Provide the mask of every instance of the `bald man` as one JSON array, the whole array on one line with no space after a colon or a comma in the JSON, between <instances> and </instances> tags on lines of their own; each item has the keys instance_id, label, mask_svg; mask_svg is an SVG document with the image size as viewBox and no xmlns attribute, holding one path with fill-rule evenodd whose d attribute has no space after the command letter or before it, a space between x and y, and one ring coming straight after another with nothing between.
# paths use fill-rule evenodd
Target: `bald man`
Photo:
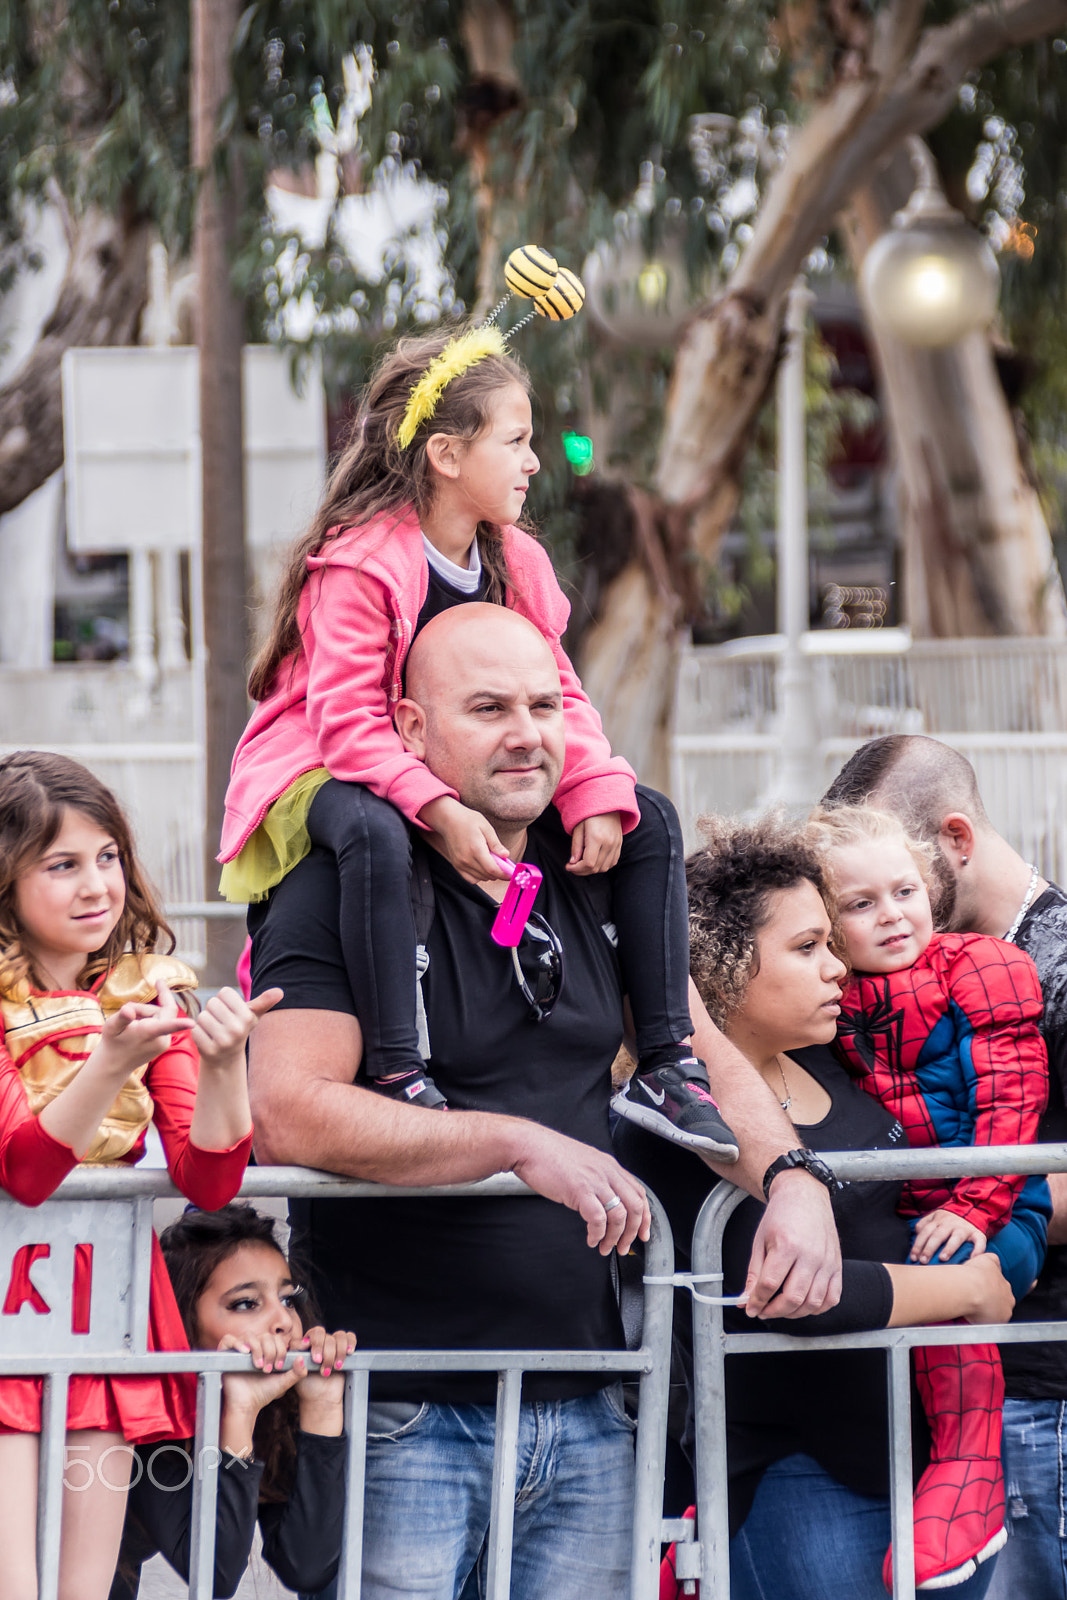
<instances>
[{"instance_id":1,"label":"bald man","mask_svg":"<svg viewBox=\"0 0 1067 1600\"><path fill-rule=\"evenodd\" d=\"M953 931L974 931L1011 940L1030 955L1037 967L1044 999L1043 1032L1048 1051L1050 1075L1049 1103L1038 1133L1042 1142L1067 1142L1067 893L1047 881L992 826L982 802L973 768L961 754L939 741L921 735L891 735L868 742L846 764L825 796L824 804L870 804L895 813L913 833L935 846L937 887L934 909L938 926ZM1067 1343L1045 1342L1002 1346L1006 1390L1003 1447L1009 1541L1000 1558L988 1593L992 1600L1061 1600L1067 1590ZM1067 1173L1049 1176L1054 1206L1047 1259L1035 1288L1015 1309L1015 1322L1067 1319Z\"/></svg>"},{"instance_id":2,"label":"bald man","mask_svg":"<svg viewBox=\"0 0 1067 1600\"><path fill-rule=\"evenodd\" d=\"M448 1098L447 1112L386 1099L359 1084L361 1037L339 937L337 868L330 853L315 849L252 914L254 993L279 982L286 999L258 1028L249 1072L259 1161L302 1164L401 1186L447 1185L514 1171L538 1198L317 1201L290 1207L327 1324L354 1327L363 1347L611 1349L624 1342L608 1257L649 1233L649 1208L643 1189L609 1154L610 1067L623 1035L623 991L616 954L591 882L567 871L570 843L549 807L564 763L561 680L550 648L537 630L509 609L468 604L433 617L413 644L395 722L404 746L486 820L486 843L540 866L545 880L515 961L488 934L506 885L496 877L461 877L433 840L416 841L416 874L433 901L422 987L433 1074ZM362 1593L371 1600L402 1593L451 1600L485 1560L494 1434L493 1375L373 1375ZM537 1372L524 1381L511 1593L519 1600L613 1600L627 1591L633 1483L632 1439L616 1386L600 1375ZM804 1169L786 1165L777 1176L752 1261L752 1314L797 1314L834 1305L839 1289L836 1240L826 1190ZM696 1040L743 1147L740 1163L728 1170L761 1198L766 1169L796 1145L795 1132L762 1081L704 1018Z\"/></svg>"}]
</instances>

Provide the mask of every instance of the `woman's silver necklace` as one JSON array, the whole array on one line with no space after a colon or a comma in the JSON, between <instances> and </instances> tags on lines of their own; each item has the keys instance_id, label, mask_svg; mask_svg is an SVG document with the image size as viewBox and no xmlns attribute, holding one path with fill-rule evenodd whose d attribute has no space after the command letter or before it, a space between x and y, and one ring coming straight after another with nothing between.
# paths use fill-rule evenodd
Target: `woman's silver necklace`
<instances>
[{"instance_id":1,"label":"woman's silver necklace","mask_svg":"<svg viewBox=\"0 0 1067 1600\"><path fill-rule=\"evenodd\" d=\"M1007 933L1003 937L1005 942L1013 942L1033 898L1038 880L1038 870L1035 864L1030 864L1031 875L1026 893L1015 919Z\"/></svg>"},{"instance_id":2,"label":"woman's silver necklace","mask_svg":"<svg viewBox=\"0 0 1067 1600\"><path fill-rule=\"evenodd\" d=\"M788 1111L792 1103L792 1097L789 1091L785 1075L780 1056L776 1056L776 1062L782 1082L782 1087L786 1096L785 1100L779 1099L779 1103L784 1111Z\"/></svg>"}]
</instances>

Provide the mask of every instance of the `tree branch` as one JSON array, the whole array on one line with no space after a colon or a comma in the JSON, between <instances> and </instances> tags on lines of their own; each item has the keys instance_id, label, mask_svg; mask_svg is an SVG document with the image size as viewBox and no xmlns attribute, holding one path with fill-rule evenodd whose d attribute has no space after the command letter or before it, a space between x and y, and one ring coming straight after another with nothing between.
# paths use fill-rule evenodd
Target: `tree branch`
<instances>
[{"instance_id":1,"label":"tree branch","mask_svg":"<svg viewBox=\"0 0 1067 1600\"><path fill-rule=\"evenodd\" d=\"M851 193L907 134L925 132L947 115L965 75L1010 47L1044 35L1067 22L1067 0L1000 0L971 8L947 24L923 32L905 69L841 83L821 104L790 145L785 162L770 184L751 242L731 284L767 300L783 293L809 250L827 232ZM918 0L899 0L890 10L904 31L912 19ZM788 251L780 248L783 231L792 236ZM882 50L877 39L871 53L871 67Z\"/></svg>"},{"instance_id":2,"label":"tree branch","mask_svg":"<svg viewBox=\"0 0 1067 1600\"><path fill-rule=\"evenodd\" d=\"M840 80L792 139L784 162L770 183L757 218L754 234L724 293L691 324L676 358L657 475L659 489L668 503L692 505L715 493L742 451L773 357L782 300L806 255L829 230L850 196L910 134L924 132L945 116L966 74L1012 45L1028 42L1067 22L1067 0L989 0L920 35L907 66L890 74L895 48L881 33L872 43L866 71ZM895 0L885 15L906 34L915 24L917 0ZM882 76L873 69L878 59L888 64Z\"/></svg>"},{"instance_id":3,"label":"tree branch","mask_svg":"<svg viewBox=\"0 0 1067 1600\"><path fill-rule=\"evenodd\" d=\"M949 112L959 87L967 73L983 65L1007 49L1029 43L1067 24L1067 0L988 0L955 17L951 22L924 31L911 65L900 82L899 97L902 103L913 102L921 120L906 132L926 132Z\"/></svg>"},{"instance_id":4,"label":"tree branch","mask_svg":"<svg viewBox=\"0 0 1067 1600\"><path fill-rule=\"evenodd\" d=\"M879 78L886 79L896 75L903 67L919 35L927 0L894 0L891 4L881 10L876 17L869 57L869 67Z\"/></svg>"},{"instance_id":5,"label":"tree branch","mask_svg":"<svg viewBox=\"0 0 1067 1600\"><path fill-rule=\"evenodd\" d=\"M90 210L82 220L74 238L70 261L53 311L28 359L0 391L0 515L14 509L63 464L63 441L60 363L67 348L130 344L135 339L146 293L148 226L144 221L130 223L120 217Z\"/></svg>"}]
</instances>

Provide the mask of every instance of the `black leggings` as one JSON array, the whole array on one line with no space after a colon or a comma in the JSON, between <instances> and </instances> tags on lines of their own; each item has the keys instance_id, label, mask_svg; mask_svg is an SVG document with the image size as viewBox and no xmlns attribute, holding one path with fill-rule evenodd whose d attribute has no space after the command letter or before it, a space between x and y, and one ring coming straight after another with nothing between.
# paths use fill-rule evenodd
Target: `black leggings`
<instances>
[{"instance_id":1,"label":"black leggings","mask_svg":"<svg viewBox=\"0 0 1067 1600\"><path fill-rule=\"evenodd\" d=\"M364 1069L369 1077L381 1078L422 1066L415 1025L416 937L410 898L411 843L407 823L398 810L363 786L331 779L316 793L307 818L312 844L330 849L337 861L340 884L340 936L355 1008L364 1037ZM641 821L624 839L619 862L609 875L623 981L631 1002L640 1054L680 1041L692 1031L688 1007L688 914L681 833L676 811L664 796L638 785ZM559 813L550 806L541 822L565 837Z\"/></svg>"}]
</instances>

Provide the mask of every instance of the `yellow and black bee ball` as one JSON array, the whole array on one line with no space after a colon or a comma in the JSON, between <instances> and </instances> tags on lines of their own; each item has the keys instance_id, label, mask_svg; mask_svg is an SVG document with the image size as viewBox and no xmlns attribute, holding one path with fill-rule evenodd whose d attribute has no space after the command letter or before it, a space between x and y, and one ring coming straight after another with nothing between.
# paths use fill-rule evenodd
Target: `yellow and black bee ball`
<instances>
[{"instance_id":1,"label":"yellow and black bee ball","mask_svg":"<svg viewBox=\"0 0 1067 1600\"><path fill-rule=\"evenodd\" d=\"M536 298L552 288L559 270L555 259L547 250L535 245L526 245L513 250L505 262L504 275L506 286L511 293L523 298Z\"/></svg>"},{"instance_id":2,"label":"yellow and black bee ball","mask_svg":"<svg viewBox=\"0 0 1067 1600\"><path fill-rule=\"evenodd\" d=\"M535 300L535 309L539 315L554 321L566 320L574 316L581 310L585 300L585 288L576 274L566 268L560 268L550 290Z\"/></svg>"}]
</instances>

